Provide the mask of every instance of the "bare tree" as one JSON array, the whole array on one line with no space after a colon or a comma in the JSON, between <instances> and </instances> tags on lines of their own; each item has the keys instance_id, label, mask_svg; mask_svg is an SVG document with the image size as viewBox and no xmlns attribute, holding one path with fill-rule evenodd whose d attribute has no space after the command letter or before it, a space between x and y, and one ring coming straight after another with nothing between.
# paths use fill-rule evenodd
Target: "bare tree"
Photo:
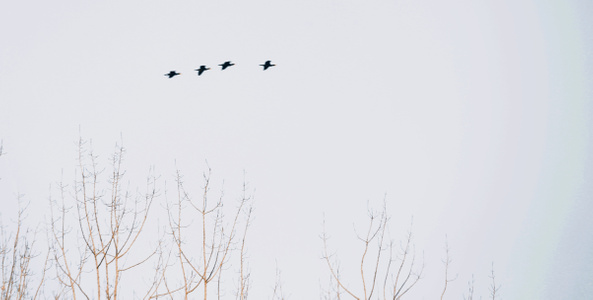
<instances>
[{"instance_id":1,"label":"bare tree","mask_svg":"<svg viewBox=\"0 0 593 300\"><path fill-rule=\"evenodd\" d=\"M359 273L362 293L356 293L352 288L347 286L339 276L340 271L337 263L332 261L332 255L328 251L327 243L329 239L324 229L322 236L323 246L323 259L325 260L331 274L331 278L335 281L337 286L335 293L340 300L341 290L355 299L371 299L380 289L383 293L376 298L391 299L400 299L420 280L424 267L424 262L421 267L416 267L416 256L412 240L411 229L408 233L406 243L402 245L399 259L393 258L394 243L385 241L389 218L386 212L385 201L381 213L368 210L369 224L364 236L356 235L363 245ZM386 262L383 253L389 245L389 257ZM397 271L392 271L392 265L399 260ZM373 260L369 263L369 256L374 254ZM382 270L381 266L386 265L386 269ZM378 286L382 285L382 289Z\"/></svg>"},{"instance_id":2,"label":"bare tree","mask_svg":"<svg viewBox=\"0 0 593 300\"><path fill-rule=\"evenodd\" d=\"M176 178L177 190L177 200L175 204L167 206L170 231L177 258L176 270L183 281L170 289L166 276L167 272L163 272L163 279L166 289L153 294L151 298L166 296L172 297L180 293L180 297L186 299L200 288L204 300L208 299L210 284L217 280L219 288L224 269L229 266L229 260L239 238L240 265L238 295L240 299L246 299L249 285L249 276L245 264L245 239L250 220L252 208L250 202L251 198L246 193L246 184L243 185L243 194L234 213L233 218L229 223L225 223L223 207L223 199L224 193L221 193L217 200L212 206L209 202L210 198L211 170L210 168L203 174L204 182L201 199L196 201L185 188L183 177L178 169ZM195 239L196 233L200 240L198 249L192 249L190 244L186 243L186 239ZM243 233L238 236L236 230L239 225L242 212L245 216ZM199 221L199 226L192 226L191 221L185 221L188 216L190 220L194 213ZM217 291L220 297L220 287Z\"/></svg>"},{"instance_id":3,"label":"bare tree","mask_svg":"<svg viewBox=\"0 0 593 300\"><path fill-rule=\"evenodd\" d=\"M30 267L32 260L38 255L34 252L36 240L35 236L31 237L31 231L23 226L23 222L26 210L26 206L22 207L22 195L18 196L19 207L14 236L7 234L1 220L0 223L0 268L1 276L0 299L37 299L42 296L42 288L45 280L45 276L48 266L48 257L47 254L41 268L41 273L38 278L34 278L35 273Z\"/></svg>"},{"instance_id":4,"label":"bare tree","mask_svg":"<svg viewBox=\"0 0 593 300\"><path fill-rule=\"evenodd\" d=\"M148 176L145 193L138 193L134 195L122 187L124 174L122 165L125 149L121 145L116 145L116 150L111 157L112 170L106 183L107 187L103 189L103 183L99 180L104 170L99 170L96 156L87 147L87 142L80 138L78 144L78 168L73 188L74 205L66 205L66 185L60 182L60 204L50 197L51 215L50 227L51 231L53 259L56 267L56 276L62 287L57 296L61 296L67 291L74 300L80 295L88 299L118 299L123 273L131 270L146 262L157 253L158 247L144 254L143 258L133 259L131 254L147 222L149 210L157 194L156 177L152 174ZM77 228L69 227L70 223L66 220L75 206ZM70 255L69 250L75 240L83 250L76 255ZM89 280L82 277L92 273L94 284L89 284Z\"/></svg>"},{"instance_id":5,"label":"bare tree","mask_svg":"<svg viewBox=\"0 0 593 300\"><path fill-rule=\"evenodd\" d=\"M38 278L34 278L35 273L30 267L30 262L39 254L32 251L35 249L37 231L36 230L31 238L31 230L24 227L23 223L28 204L23 205L23 195L18 194L17 198L18 206L16 225L16 232L14 234L7 234L0 215L0 274L1 278L0 287L0 299L36 299L42 296L42 288L45 282L46 274L48 267L49 252L47 252L41 270L41 276ZM0 157L6 154L3 147L3 140L0 140ZM38 285L34 290L32 282L38 279Z\"/></svg>"},{"instance_id":6,"label":"bare tree","mask_svg":"<svg viewBox=\"0 0 593 300\"><path fill-rule=\"evenodd\" d=\"M413 270L416 262L416 252L412 243L412 231L410 228L406 239L405 246L401 246L400 263L393 282L393 295L392 299L397 300L401 299L412 287L414 287L421 277L424 269L424 258L420 270ZM394 259L392 257L393 242L390 243L390 257L388 267L389 270ZM385 291L384 291L383 295L386 300ZM387 275L385 278L385 282L387 282ZM411 260L408 256L412 256ZM405 265L409 262L409 266ZM384 287L388 285L385 283Z\"/></svg>"}]
</instances>

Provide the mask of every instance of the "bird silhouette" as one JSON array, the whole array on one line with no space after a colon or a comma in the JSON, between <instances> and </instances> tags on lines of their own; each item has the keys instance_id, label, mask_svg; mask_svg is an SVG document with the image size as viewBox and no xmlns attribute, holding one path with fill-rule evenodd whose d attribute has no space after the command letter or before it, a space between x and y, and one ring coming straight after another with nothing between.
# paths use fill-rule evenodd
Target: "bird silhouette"
<instances>
[{"instance_id":1,"label":"bird silhouette","mask_svg":"<svg viewBox=\"0 0 593 300\"><path fill-rule=\"evenodd\" d=\"M222 64L220 64L218 65L222 67L222 70L225 70L226 68L234 65L235 64L230 61L227 61Z\"/></svg>"},{"instance_id":2,"label":"bird silhouette","mask_svg":"<svg viewBox=\"0 0 593 300\"><path fill-rule=\"evenodd\" d=\"M264 71L268 69L270 67L275 66L275 64L272 64L270 60L267 60L264 64L260 64L260 66L262 66Z\"/></svg>"},{"instance_id":3,"label":"bird silhouette","mask_svg":"<svg viewBox=\"0 0 593 300\"><path fill-rule=\"evenodd\" d=\"M173 70L166 74L164 74L164 76L168 76L168 78L172 78L173 77L181 74L182 73L177 73L177 72Z\"/></svg>"},{"instance_id":4,"label":"bird silhouette","mask_svg":"<svg viewBox=\"0 0 593 300\"><path fill-rule=\"evenodd\" d=\"M197 75L199 76L204 72L207 70L210 70L210 68L208 68L204 65L201 65L199 69L195 69L195 71L199 72L198 73Z\"/></svg>"}]
</instances>

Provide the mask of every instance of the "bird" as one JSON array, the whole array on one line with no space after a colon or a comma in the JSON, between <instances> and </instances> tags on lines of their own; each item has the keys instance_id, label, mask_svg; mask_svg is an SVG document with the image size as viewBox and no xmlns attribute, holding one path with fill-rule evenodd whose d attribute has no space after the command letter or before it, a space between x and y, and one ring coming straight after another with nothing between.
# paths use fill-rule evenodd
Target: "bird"
<instances>
[{"instance_id":1,"label":"bird","mask_svg":"<svg viewBox=\"0 0 593 300\"><path fill-rule=\"evenodd\" d=\"M178 73L174 70L166 74L163 75L165 76L169 76L167 77L171 78L175 76L179 75L182 73Z\"/></svg>"},{"instance_id":2,"label":"bird","mask_svg":"<svg viewBox=\"0 0 593 300\"><path fill-rule=\"evenodd\" d=\"M204 65L201 65L199 69L195 69L195 71L199 72L198 73L197 75L199 76L204 72L207 70L210 70L210 68L208 68Z\"/></svg>"},{"instance_id":3,"label":"bird","mask_svg":"<svg viewBox=\"0 0 593 300\"><path fill-rule=\"evenodd\" d=\"M225 70L226 68L234 65L235 64L230 61L227 61L222 64L220 64L218 65L222 67L222 70Z\"/></svg>"},{"instance_id":4,"label":"bird","mask_svg":"<svg viewBox=\"0 0 593 300\"><path fill-rule=\"evenodd\" d=\"M264 71L268 69L270 67L276 66L274 65L276 64L272 64L270 60L267 60L264 64L260 64L260 66L262 66Z\"/></svg>"}]
</instances>

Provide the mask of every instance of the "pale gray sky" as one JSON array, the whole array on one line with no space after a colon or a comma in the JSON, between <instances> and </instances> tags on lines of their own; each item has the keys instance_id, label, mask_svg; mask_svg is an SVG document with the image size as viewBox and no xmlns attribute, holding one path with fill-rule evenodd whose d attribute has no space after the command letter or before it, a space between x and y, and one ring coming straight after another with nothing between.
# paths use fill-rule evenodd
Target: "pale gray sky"
<instances>
[{"instance_id":1,"label":"pale gray sky","mask_svg":"<svg viewBox=\"0 0 593 300\"><path fill-rule=\"evenodd\" d=\"M450 286L450 296L460 298L474 272L479 293L487 295L487 275L494 260L504 299L559 299L559 295L577 300L593 293L591 174L592 25L593 7L585 1L378 1L326 0L278 1L55 1L5 1L0 4L0 136L7 154L0 159L0 194L4 220L14 212L16 193L24 193L31 204L31 215L41 216L46 209L49 184L73 173L79 127L105 161L121 133L128 152L126 166L132 179L140 187L151 164L166 181L173 182L175 163L191 178L199 179L207 159L218 181L224 180L229 195L239 192L244 169L251 186L256 189L256 211L249 242L254 300L271 296L276 260L291 299L318 299L320 281L328 279L319 241L323 212L344 266L359 255L352 224L363 227L367 201L377 208L386 194L394 239L403 236L413 215L417 246L425 251L428 271L414 297L431 299L440 293L444 238L447 233L459 279ZM221 73L216 65L230 59L237 64ZM214 68L198 78L193 70L203 64ZM258 65L269 59L278 65L264 73ZM170 80L162 75L173 69L183 74Z\"/></svg>"}]
</instances>

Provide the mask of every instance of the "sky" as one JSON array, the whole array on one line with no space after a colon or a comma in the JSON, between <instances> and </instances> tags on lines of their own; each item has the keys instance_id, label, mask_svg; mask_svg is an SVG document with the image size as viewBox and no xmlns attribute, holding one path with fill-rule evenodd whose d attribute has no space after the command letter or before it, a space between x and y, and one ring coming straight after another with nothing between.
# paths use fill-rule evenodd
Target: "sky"
<instances>
[{"instance_id":1,"label":"sky","mask_svg":"<svg viewBox=\"0 0 593 300\"><path fill-rule=\"evenodd\" d=\"M222 185L231 199L240 192L244 175L254 192L255 210L249 240L253 299L270 299L277 265L282 272L283 287L291 299L315 299L329 273L321 258L323 220L344 268L359 259L361 247L352 228L365 228L367 207L380 208L385 198L394 240L404 237L412 218L417 248L424 251L427 272L412 298L432 299L441 293L445 236L453 259L451 271L459 277L449 285L448 296L458 298L466 291L468 281L475 273L477 294L488 295L488 275L493 262L503 299L582 299L593 293L592 115L593 51L593 5L587 1L518 0L486 1L383 0L219 1L5 1L0 4L0 133L5 153L0 159L0 196L4 224L16 213L16 195L24 193L33 220L44 218L51 184L74 174L77 138L92 139L94 150L106 164L115 144L122 141L127 151L125 165L131 186L141 186L151 166L170 186L177 166L199 192L202 172L210 165L216 183ZM223 72L216 66L229 59L237 64ZM199 78L193 70L201 65L213 67ZM259 65L268 59L277 65L264 72ZM355 285L355 268L342 272ZM183 74L171 79L162 76L172 69Z\"/></svg>"}]
</instances>

